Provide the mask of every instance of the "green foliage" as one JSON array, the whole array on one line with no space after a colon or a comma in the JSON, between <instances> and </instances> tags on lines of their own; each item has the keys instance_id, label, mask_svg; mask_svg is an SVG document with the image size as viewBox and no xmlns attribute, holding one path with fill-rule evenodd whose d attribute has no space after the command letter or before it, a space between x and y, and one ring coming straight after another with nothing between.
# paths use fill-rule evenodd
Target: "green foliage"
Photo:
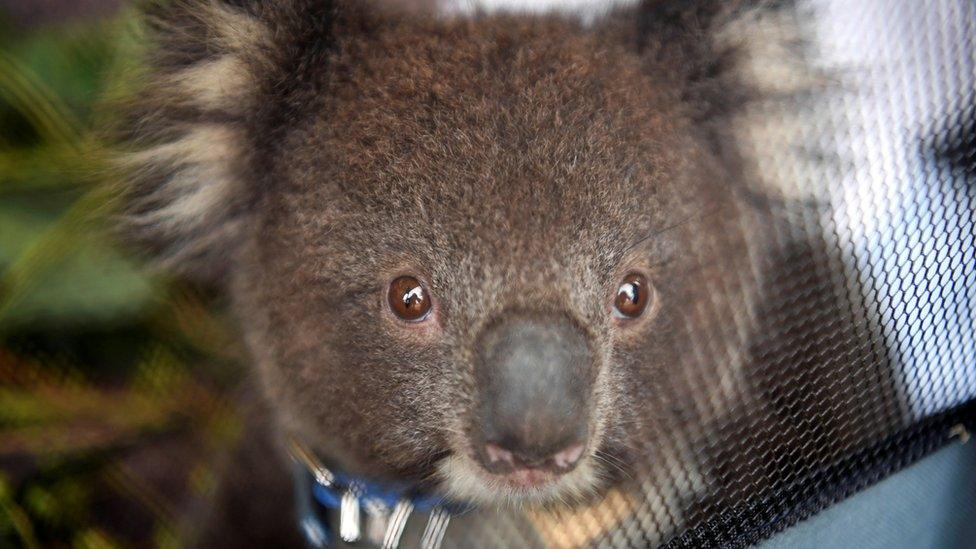
<instances>
[{"instance_id":1,"label":"green foliage","mask_svg":"<svg viewBox=\"0 0 976 549\"><path fill-rule=\"evenodd\" d=\"M55 547L179 546L186 503L208 496L214 489L213 458L238 436L237 420L225 398L239 375L235 347L204 290L150 273L135 254L112 237L120 184L110 165L109 144L98 136L116 111L106 99L125 95L137 62L132 13L124 12L109 19L52 26L29 32L0 28L0 546Z\"/></svg>"}]
</instances>

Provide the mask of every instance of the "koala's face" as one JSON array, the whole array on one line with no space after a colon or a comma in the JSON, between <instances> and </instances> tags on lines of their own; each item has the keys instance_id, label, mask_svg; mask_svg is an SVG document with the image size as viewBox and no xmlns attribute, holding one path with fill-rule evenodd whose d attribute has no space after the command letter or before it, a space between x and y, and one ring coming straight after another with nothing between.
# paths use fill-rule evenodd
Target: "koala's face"
<instances>
[{"instance_id":1,"label":"koala's face","mask_svg":"<svg viewBox=\"0 0 976 549\"><path fill-rule=\"evenodd\" d=\"M676 34L667 21L702 19L662 17L661 39L642 51L619 23L587 28L556 18L485 17L451 22L419 17L384 18L341 24L329 19L335 8L323 0L293 0L277 3L202 2L194 12L182 3L165 12L154 84L144 98L151 112L135 132L150 148L134 157L144 168L134 217L174 255L217 263L231 275L233 300L282 430L303 440L327 460L355 473L430 482L461 500L560 499L590 491L633 451L657 444L648 430L672 413L678 396L666 384L698 337L690 317L707 310L704 279L737 250L726 205L730 175L695 119L704 108L687 82L719 71L693 58L701 33Z\"/></svg>"},{"instance_id":2,"label":"koala's face","mask_svg":"<svg viewBox=\"0 0 976 549\"><path fill-rule=\"evenodd\" d=\"M282 410L287 429L349 467L372 474L432 477L458 498L482 500L553 497L590 490L601 477L600 455L636 444L643 416L656 413L643 395L676 364L668 309L691 306L681 288L691 283L682 249L695 246L681 225L708 209L709 159L695 140L669 90L643 72L639 58L625 49L556 25L504 19L450 27L423 27L339 42L329 85L310 95L286 133L271 168L279 187L265 197L240 277L245 324L254 324L274 404Z\"/></svg>"}]
</instances>

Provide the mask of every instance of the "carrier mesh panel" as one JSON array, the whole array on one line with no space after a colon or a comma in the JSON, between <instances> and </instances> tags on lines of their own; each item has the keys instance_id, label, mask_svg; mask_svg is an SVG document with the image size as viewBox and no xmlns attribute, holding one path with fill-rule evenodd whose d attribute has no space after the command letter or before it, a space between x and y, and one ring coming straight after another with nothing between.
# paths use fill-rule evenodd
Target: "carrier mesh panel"
<instances>
[{"instance_id":1,"label":"carrier mesh panel","mask_svg":"<svg viewBox=\"0 0 976 549\"><path fill-rule=\"evenodd\" d=\"M687 313L689 330L709 314L728 319L725 337L704 340L666 392L687 397L679 412L652 434L654 447L633 479L592 505L572 510L485 512L458 517L448 530L445 546L497 545L704 546L754 543L877 481L955 439L965 439L973 426L976 385L976 66L976 3L966 0L916 2L817 0L803 5L794 21L808 31L805 67L759 66L786 92L757 106L742 120L741 144L756 162L763 206L744 214L743 232L767 236L750 253L750 267L705 290L717 296L712 307ZM699 262L707 266L710 250L697 250ZM755 296L741 302L729 295Z\"/></svg>"}]
</instances>

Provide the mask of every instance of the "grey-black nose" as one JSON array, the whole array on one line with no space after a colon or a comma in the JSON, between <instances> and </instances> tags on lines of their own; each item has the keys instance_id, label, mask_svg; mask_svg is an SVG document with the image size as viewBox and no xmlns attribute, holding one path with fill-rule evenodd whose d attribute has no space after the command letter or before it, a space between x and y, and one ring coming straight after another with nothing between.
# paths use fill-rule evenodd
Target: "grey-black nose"
<instances>
[{"instance_id":1,"label":"grey-black nose","mask_svg":"<svg viewBox=\"0 0 976 549\"><path fill-rule=\"evenodd\" d=\"M528 468L542 468L560 472L573 469L586 445L593 378L593 360L586 334L570 319L561 315L541 316L512 314L489 326L480 337L477 346L476 376L479 399L474 426L476 454L488 471L497 472Z\"/></svg>"}]
</instances>

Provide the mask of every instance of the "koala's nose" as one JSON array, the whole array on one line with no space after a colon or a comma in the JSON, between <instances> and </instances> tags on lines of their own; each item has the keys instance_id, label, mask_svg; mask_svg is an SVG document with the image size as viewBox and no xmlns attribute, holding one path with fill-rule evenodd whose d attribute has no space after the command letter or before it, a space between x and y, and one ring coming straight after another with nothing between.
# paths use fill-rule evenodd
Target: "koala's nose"
<instances>
[{"instance_id":1,"label":"koala's nose","mask_svg":"<svg viewBox=\"0 0 976 549\"><path fill-rule=\"evenodd\" d=\"M502 473L518 469L545 469L556 473L571 470L578 462L586 446L592 385L595 376L591 351L585 334L573 321L561 316L550 317L506 315L503 320L490 326L478 340L476 376L478 382L479 402L475 415L476 455L488 471Z\"/></svg>"}]
</instances>

